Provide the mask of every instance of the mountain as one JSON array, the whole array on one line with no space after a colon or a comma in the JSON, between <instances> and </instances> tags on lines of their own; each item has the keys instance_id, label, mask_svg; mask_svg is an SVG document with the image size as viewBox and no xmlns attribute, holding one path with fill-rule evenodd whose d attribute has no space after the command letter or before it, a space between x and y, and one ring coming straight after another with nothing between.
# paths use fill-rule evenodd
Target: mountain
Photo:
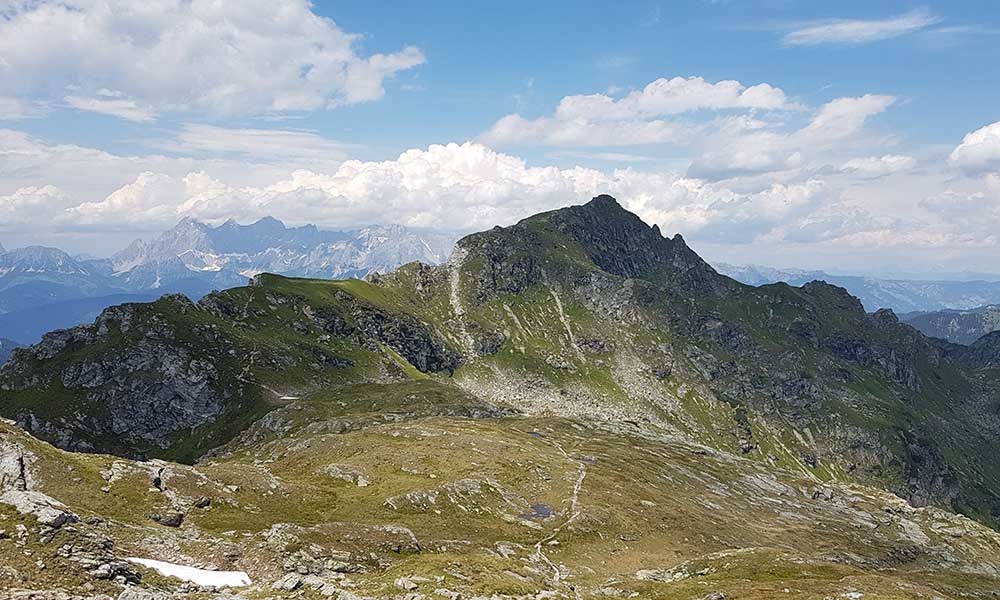
<instances>
[{"instance_id":1,"label":"mountain","mask_svg":"<svg viewBox=\"0 0 1000 600\"><path fill-rule=\"evenodd\" d=\"M867 310L872 311L887 307L900 314L944 310L967 310L993 303L1000 303L1000 280L946 280L936 281L893 279L883 279L859 276L833 275L820 271L777 269L755 265L738 266L725 263L715 263L715 267L719 272L749 285L759 285L782 282L797 286L816 280L824 281L844 288L860 299Z\"/></svg>"},{"instance_id":2,"label":"mountain","mask_svg":"<svg viewBox=\"0 0 1000 600\"><path fill-rule=\"evenodd\" d=\"M340 278L364 275L372 271L389 271L406 262L417 260L430 264L438 264L447 259L455 240L452 235L414 230L397 225L379 226L347 231L323 231L312 225L289 228L278 220L268 217L249 225L241 225L231 220L217 227L212 227L191 219L184 219L175 227L148 244L139 240L111 258L114 274L122 276L148 265L175 262L194 273L211 274L222 281L244 278L262 272L268 272L318 278Z\"/></svg>"},{"instance_id":3,"label":"mountain","mask_svg":"<svg viewBox=\"0 0 1000 600\"><path fill-rule=\"evenodd\" d=\"M36 306L58 300L84 297L105 290L102 274L97 269L80 262L61 250L36 246L0 252L0 314Z\"/></svg>"},{"instance_id":4,"label":"mountain","mask_svg":"<svg viewBox=\"0 0 1000 600\"><path fill-rule=\"evenodd\" d=\"M509 598L877 598L992 597L1000 575L1000 490L998 386L1000 344L990 335L972 348L926 337L885 310L870 314L845 289L821 282L748 286L717 273L677 236L665 237L607 196L460 239L447 264L412 264L362 280L298 279L260 273L246 286L209 294L196 303L180 295L106 308L93 324L50 333L0 369L0 413L14 421L0 430L0 522L26 524L21 542L33 554L11 553L22 587L120 592L115 576L151 592L185 589L125 560L135 556L222 571L246 571L248 597L318 595L342 598L432 597Z\"/></svg>"},{"instance_id":5,"label":"mountain","mask_svg":"<svg viewBox=\"0 0 1000 600\"><path fill-rule=\"evenodd\" d=\"M928 336L945 339L951 342L966 345L971 344L983 336L994 331L1000 330L1000 305L990 305L968 310L947 310L912 314L905 317L906 322Z\"/></svg>"},{"instance_id":6,"label":"mountain","mask_svg":"<svg viewBox=\"0 0 1000 600\"><path fill-rule=\"evenodd\" d=\"M396 225L377 226L345 231L324 231L310 225L291 228L270 217L246 226L231 220L215 228L188 218L150 242L138 240L108 259L75 257L55 248L32 247L6 252L0 249L0 335L31 342L37 341L43 332L92 320L95 312L119 302L148 300L152 296L179 292L196 300L211 290L244 285L249 277L261 272L320 278L361 277L373 271L386 272L415 259L433 265L447 260L455 238L449 234L419 231Z\"/></svg>"}]
</instances>

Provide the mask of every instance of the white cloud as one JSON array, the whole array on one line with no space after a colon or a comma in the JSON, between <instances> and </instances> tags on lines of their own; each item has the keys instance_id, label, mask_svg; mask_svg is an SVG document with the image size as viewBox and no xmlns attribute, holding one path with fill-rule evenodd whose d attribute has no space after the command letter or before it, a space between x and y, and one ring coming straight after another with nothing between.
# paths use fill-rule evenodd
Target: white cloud
<instances>
[{"instance_id":1,"label":"white cloud","mask_svg":"<svg viewBox=\"0 0 1000 600\"><path fill-rule=\"evenodd\" d=\"M849 173L865 179L873 179L897 173L908 171L915 167L916 161L913 157L900 155L888 155L857 158L851 159L843 164L840 168L841 172Z\"/></svg>"},{"instance_id":2,"label":"white cloud","mask_svg":"<svg viewBox=\"0 0 1000 600\"><path fill-rule=\"evenodd\" d=\"M47 103L36 101L33 102L10 96L0 96L0 120L19 120L44 116L49 112L49 107Z\"/></svg>"},{"instance_id":3,"label":"white cloud","mask_svg":"<svg viewBox=\"0 0 1000 600\"><path fill-rule=\"evenodd\" d=\"M569 150L551 152L546 156L556 159L577 159L594 160L608 162L635 163L652 161L654 157L627 153L615 152L596 152Z\"/></svg>"},{"instance_id":4,"label":"white cloud","mask_svg":"<svg viewBox=\"0 0 1000 600\"><path fill-rule=\"evenodd\" d=\"M527 119L515 114L503 117L487 132L480 137L481 141L491 146L538 145L558 147L609 146L625 146L667 143L680 143L689 138L686 127L681 124L662 120L642 121L593 121L585 119L566 120L546 117L535 119Z\"/></svg>"},{"instance_id":5,"label":"white cloud","mask_svg":"<svg viewBox=\"0 0 1000 600\"><path fill-rule=\"evenodd\" d=\"M9 4L0 23L0 85L11 95L23 98L62 98L67 88L77 107L135 119L151 117L152 112L199 111L211 114L238 115L310 110L377 100L383 95L385 78L425 62L421 51L409 46L391 54L358 55L358 36L341 30L332 20L314 14L307 0L246 0L224 3L208 0L153 0L137 3L126 0L75 0L71 4L49 0ZM121 98L100 98L100 90L116 90Z\"/></svg>"},{"instance_id":6,"label":"white cloud","mask_svg":"<svg viewBox=\"0 0 1000 600\"><path fill-rule=\"evenodd\" d=\"M149 122L155 120L155 113L151 108L138 106L135 101L125 98L121 98L66 96L63 100L70 106L78 110L104 114L135 122Z\"/></svg>"},{"instance_id":7,"label":"white cloud","mask_svg":"<svg viewBox=\"0 0 1000 600\"><path fill-rule=\"evenodd\" d=\"M809 123L800 129L789 131L780 123L769 123L746 117L724 119L715 130L702 136L702 153L694 159L688 171L691 176L714 179L724 179L761 173L786 171L806 166L810 158L822 157L826 154L835 153L861 133L868 119L884 111L895 102L895 97L881 95L867 95L859 97L846 97L833 100L821 106L815 113Z\"/></svg>"},{"instance_id":8,"label":"white cloud","mask_svg":"<svg viewBox=\"0 0 1000 600\"><path fill-rule=\"evenodd\" d=\"M657 79L640 90L633 91L619 99L603 94L566 96L561 100L552 116L530 119L514 114L502 118L480 138L487 144L501 146L533 143L554 146L612 146L677 142L690 135L691 128L675 120L668 121L659 118L704 110L775 110L795 108L787 100L782 90L765 83L748 87L736 81L728 80L710 83L699 77L676 77L671 79Z\"/></svg>"},{"instance_id":9,"label":"white cloud","mask_svg":"<svg viewBox=\"0 0 1000 600\"><path fill-rule=\"evenodd\" d=\"M520 158L496 152L476 143L436 145L405 152L393 161L347 161L330 173L301 170L263 186L231 185L199 171L176 177L147 171L103 199L54 210L56 224L66 227L104 229L157 226L168 227L185 215L216 223L232 217L247 221L270 215L291 223L312 223L328 227L343 227L389 220L413 226L470 231L508 224L536 212L581 202L600 193L613 193L628 207L666 231L680 231L695 237L749 240L810 207L824 187L821 181L771 186L758 193L741 194L715 184L671 174L620 169L609 172L583 168L530 167Z\"/></svg>"},{"instance_id":10,"label":"white cloud","mask_svg":"<svg viewBox=\"0 0 1000 600\"><path fill-rule=\"evenodd\" d=\"M293 224L313 223L330 228L389 222L469 232L507 224L534 213L584 201L599 193L612 193L626 207L667 233L682 232L700 251L707 247L729 260L785 260L796 247L806 264L819 252L840 268L871 265L873 249L887 249L877 257L885 263L942 260L944 255L966 258L966 268L985 268L994 261L1000 220L1000 180L956 179L949 171L913 170L891 178L870 178L875 164L896 166L906 161L892 155L816 164L853 165L852 169L791 167L788 175L710 181L667 171L624 168L606 170L528 165L524 160L474 143L439 145L407 151L389 161L350 160L328 165L309 160L310 169L256 162L240 153L244 139L240 130L218 132L219 145L204 148L208 156L218 152L237 154L231 159L118 156L78 146L47 144L24 135L0 130L0 182L41 181L48 175L50 185L24 184L0 190L0 229L8 245L63 240L59 235L108 239L162 230L186 215L218 224L231 217L246 223L269 214ZM809 129L808 123L790 134L777 134L752 122L732 128L755 135L773 134L773 155L780 157L788 138L803 130L827 132L828 128ZM196 135L187 141L193 150L200 143ZM123 242L114 241L105 251L116 250Z\"/></svg>"},{"instance_id":11,"label":"white cloud","mask_svg":"<svg viewBox=\"0 0 1000 600\"><path fill-rule=\"evenodd\" d=\"M809 46L825 44L838 44L859 45L897 37L922 30L940 22L940 18L922 8L889 18L865 20L859 19L831 19L805 23L789 32L782 39L784 44L790 46Z\"/></svg>"},{"instance_id":12,"label":"white cloud","mask_svg":"<svg viewBox=\"0 0 1000 600\"><path fill-rule=\"evenodd\" d=\"M684 149L688 159L688 176L713 180L755 177L770 173L773 177L765 185L797 175L800 182L808 177L808 169L816 170L832 161L837 165L857 155L862 142L873 143L864 127L872 116L882 113L897 100L891 96L874 94L837 98L814 109L789 100L782 89L766 83L749 86L731 80L710 83L699 77L684 78L660 79L617 99L606 94L564 96L551 115L530 119L514 113L500 119L478 139L493 147L536 146L571 149L580 158L584 148L605 149L589 152L587 157L602 160L616 155L625 158L637 153L610 151L615 148L649 145L666 145Z\"/></svg>"},{"instance_id":13,"label":"white cloud","mask_svg":"<svg viewBox=\"0 0 1000 600\"><path fill-rule=\"evenodd\" d=\"M117 155L97 149L73 144L54 144L19 131L0 128L0 195L9 194L20 188L52 185L65 191L79 202L101 199L127 183L134 181L143 172L160 173L180 178L193 171L205 171L213 176L247 185L261 185L279 178L289 171L289 166L305 162L291 157L286 160L276 152L266 163L251 156L221 157L201 152L197 158L187 156L173 157L160 154L132 155ZM317 164L317 159L308 159L309 164Z\"/></svg>"},{"instance_id":14,"label":"white cloud","mask_svg":"<svg viewBox=\"0 0 1000 600\"><path fill-rule=\"evenodd\" d=\"M1000 121L983 127L964 136L963 140L951 153L949 159L950 164L967 172L975 174L993 170L1000 170Z\"/></svg>"},{"instance_id":15,"label":"white cloud","mask_svg":"<svg viewBox=\"0 0 1000 600\"><path fill-rule=\"evenodd\" d=\"M53 185L38 187L31 186L20 188L8 195L0 195L0 230L7 230L11 228L19 228L27 225L35 227L51 218L53 214L70 207L72 203L65 193Z\"/></svg>"},{"instance_id":16,"label":"white cloud","mask_svg":"<svg viewBox=\"0 0 1000 600\"><path fill-rule=\"evenodd\" d=\"M350 146L321 136L312 131L245 128L226 128L215 126L189 123L184 125L175 137L159 145L174 152L200 155L234 155L268 161L286 163L290 161L307 160L338 163L345 159Z\"/></svg>"},{"instance_id":17,"label":"white cloud","mask_svg":"<svg viewBox=\"0 0 1000 600\"><path fill-rule=\"evenodd\" d=\"M833 140L854 134L863 126L868 118L883 112L897 100L893 96L867 94L860 97L850 97L838 98L823 105L807 127L801 132L801 136L812 139Z\"/></svg>"}]
</instances>

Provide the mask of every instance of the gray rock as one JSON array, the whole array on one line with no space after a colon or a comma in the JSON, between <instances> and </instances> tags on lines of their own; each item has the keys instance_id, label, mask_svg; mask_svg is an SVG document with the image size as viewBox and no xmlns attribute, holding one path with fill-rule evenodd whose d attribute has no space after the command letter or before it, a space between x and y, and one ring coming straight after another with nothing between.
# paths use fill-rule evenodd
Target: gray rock
<instances>
[{"instance_id":1,"label":"gray rock","mask_svg":"<svg viewBox=\"0 0 1000 600\"><path fill-rule=\"evenodd\" d=\"M0 495L0 502L11 505L21 514L33 516L43 525L55 528L60 527L65 524L75 522L79 520L77 515L69 511L68 507L41 492L33 491L9 490Z\"/></svg>"},{"instance_id":2,"label":"gray rock","mask_svg":"<svg viewBox=\"0 0 1000 600\"><path fill-rule=\"evenodd\" d=\"M169 527L180 527L184 519L183 513L175 512L168 512L164 513L151 515L150 518L154 521L162 525Z\"/></svg>"}]
</instances>

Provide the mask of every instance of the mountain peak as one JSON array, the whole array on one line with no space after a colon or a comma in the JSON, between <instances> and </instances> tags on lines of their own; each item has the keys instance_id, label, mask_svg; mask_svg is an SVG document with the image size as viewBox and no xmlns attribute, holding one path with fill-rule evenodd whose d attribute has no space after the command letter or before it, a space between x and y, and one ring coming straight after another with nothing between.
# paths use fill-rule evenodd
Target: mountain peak
<instances>
[{"instance_id":1,"label":"mountain peak","mask_svg":"<svg viewBox=\"0 0 1000 600\"><path fill-rule=\"evenodd\" d=\"M602 194L595 197L584 206L590 206L590 207L606 209L611 208L617 208L623 210L625 210L613 196L606 194Z\"/></svg>"},{"instance_id":2,"label":"mountain peak","mask_svg":"<svg viewBox=\"0 0 1000 600\"><path fill-rule=\"evenodd\" d=\"M203 226L203 224L195 218L189 215L181 218L177 223L174 228L188 228L194 226Z\"/></svg>"},{"instance_id":3,"label":"mountain peak","mask_svg":"<svg viewBox=\"0 0 1000 600\"><path fill-rule=\"evenodd\" d=\"M664 237L658 227L646 224L640 217L624 208L610 195L602 194L585 203L538 214L524 219L514 226L471 235L460 241L459 245L468 252L483 256L497 273L483 274L501 291L516 291L537 280L546 261L564 261L567 256L578 255L574 245L598 268L612 275L625 278L644 279L664 286L681 289L693 294L715 294L721 292L729 280L720 276L678 237L672 239ZM512 282L497 279L507 271L516 272L517 276ZM562 237L564 241L553 240L553 235Z\"/></svg>"},{"instance_id":4,"label":"mountain peak","mask_svg":"<svg viewBox=\"0 0 1000 600\"><path fill-rule=\"evenodd\" d=\"M663 236L658 226L650 226L637 215L622 207L614 197L605 194L597 196L583 206L564 209L552 213L552 220L558 227L581 243L594 263L607 272L624 277L641 278L704 292L717 289L721 280L712 268L687 246L680 234L671 239Z\"/></svg>"},{"instance_id":5,"label":"mountain peak","mask_svg":"<svg viewBox=\"0 0 1000 600\"><path fill-rule=\"evenodd\" d=\"M285 223L272 216L265 216L256 221L252 226L264 226L273 227L278 226L282 228L282 229L286 228Z\"/></svg>"}]
</instances>

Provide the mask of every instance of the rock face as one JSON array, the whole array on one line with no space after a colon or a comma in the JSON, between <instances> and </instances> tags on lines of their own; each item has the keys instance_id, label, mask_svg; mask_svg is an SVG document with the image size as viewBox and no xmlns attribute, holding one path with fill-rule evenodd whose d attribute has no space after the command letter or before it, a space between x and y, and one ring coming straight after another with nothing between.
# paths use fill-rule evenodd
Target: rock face
<instances>
[{"instance_id":1,"label":"rock face","mask_svg":"<svg viewBox=\"0 0 1000 600\"><path fill-rule=\"evenodd\" d=\"M27 408L6 412L25 428L52 437L66 447L86 450L97 447L96 440L106 436L117 440L118 448L128 447L130 443L165 448L170 435L181 428L194 428L207 423L221 413L225 404L241 392L234 382L224 380L219 371L227 363L218 356L224 349L207 338L200 338L198 346L178 343L184 333L169 320L151 312L143 305L123 305L105 310L94 324L47 334L39 344L24 350L3 370L2 389L8 394L40 387L52 391L52 401L77 402L89 407L73 425L64 420L50 419ZM161 300L164 307L178 314L195 309L194 305L181 295ZM51 363L54 358L69 355L79 358L55 368Z\"/></svg>"},{"instance_id":2,"label":"rock face","mask_svg":"<svg viewBox=\"0 0 1000 600\"><path fill-rule=\"evenodd\" d=\"M721 291L727 284L711 267L687 246L679 233L672 238L663 237L657 226L650 227L635 215L625 211L612 196L604 195L595 198L585 206L567 208L549 214L548 219L558 232L578 242L592 262L603 271L620 277L656 280L670 287L676 287L692 293Z\"/></svg>"},{"instance_id":3,"label":"rock face","mask_svg":"<svg viewBox=\"0 0 1000 600\"><path fill-rule=\"evenodd\" d=\"M534 216L508 228L499 228L465 237L457 244L465 253L479 260L466 262L476 266L477 300L484 301L502 293L520 293L535 283L561 275L554 272L546 273L544 264L550 256L564 251L571 254L565 258L582 259L581 264L618 277L654 279L688 293L719 293L730 283L716 274L714 270L687 246L679 234L672 239L663 237L658 228L646 225L637 216L622 209L614 198L604 195L596 198L584 206L571 207ZM571 239L576 247L571 249L562 248L552 242L562 239Z\"/></svg>"}]
</instances>

